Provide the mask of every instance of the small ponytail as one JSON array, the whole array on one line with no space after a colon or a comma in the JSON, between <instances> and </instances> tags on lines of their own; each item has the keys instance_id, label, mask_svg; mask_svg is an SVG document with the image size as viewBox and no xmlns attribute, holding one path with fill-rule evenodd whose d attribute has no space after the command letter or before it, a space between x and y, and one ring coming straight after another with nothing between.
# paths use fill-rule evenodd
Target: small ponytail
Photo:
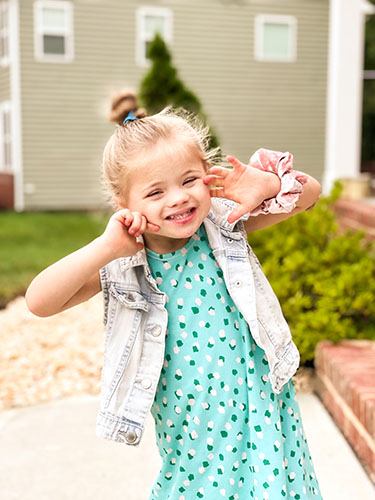
<instances>
[{"instance_id":1,"label":"small ponytail","mask_svg":"<svg viewBox=\"0 0 375 500\"><path fill-rule=\"evenodd\" d=\"M108 117L109 121L122 125L124 120L130 112L133 112L133 116L136 118L142 118L147 116L146 110L138 107L137 99L135 94L131 91L124 90L124 91L117 93L112 99L110 112Z\"/></svg>"}]
</instances>

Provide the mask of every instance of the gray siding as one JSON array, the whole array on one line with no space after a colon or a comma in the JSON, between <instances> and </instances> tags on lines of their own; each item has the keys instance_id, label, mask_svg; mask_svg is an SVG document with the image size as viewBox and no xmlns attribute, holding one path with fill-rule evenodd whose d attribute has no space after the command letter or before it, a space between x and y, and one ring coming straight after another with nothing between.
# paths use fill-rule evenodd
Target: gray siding
<instances>
[{"instance_id":1,"label":"gray siding","mask_svg":"<svg viewBox=\"0 0 375 500\"><path fill-rule=\"evenodd\" d=\"M203 2L199 10L202 17L196 18L191 1L175 20L175 33L181 33L185 25L194 30L194 34L186 38L180 37L175 43L175 60L186 82L198 92L216 128L225 152L236 155L243 161L247 161L251 153L260 147L292 152L295 157L295 165L321 180L324 167L326 87L328 40L328 2L324 0L307 1L285 0L281 2L264 1L232 2ZM254 58L254 17L258 14L273 14L294 15L297 19L297 61L293 63L258 62ZM211 16L211 23L206 22Z\"/></svg>"},{"instance_id":2,"label":"gray siding","mask_svg":"<svg viewBox=\"0 0 375 500\"><path fill-rule=\"evenodd\" d=\"M21 1L21 51L23 160L25 183L34 184L35 192L25 197L26 209L45 208L95 208L103 204L100 183L100 164L103 147L114 126L106 122L111 92L124 87L136 88L146 70L135 65L135 11L140 5L169 7L173 12L173 59L185 83L198 95L221 140L223 151L247 161L251 153L259 147L289 151L295 154L296 167L322 179L324 152L328 22L328 0L285 0L276 7L277 2L268 0L260 1L223 2L219 0L155 0L142 4L135 0L111 0L91 2L74 0L75 59L72 63L62 64L37 62L34 58L33 2ZM297 61L293 63L258 62L254 60L254 16L261 13L296 15L298 23Z\"/></svg>"}]
</instances>

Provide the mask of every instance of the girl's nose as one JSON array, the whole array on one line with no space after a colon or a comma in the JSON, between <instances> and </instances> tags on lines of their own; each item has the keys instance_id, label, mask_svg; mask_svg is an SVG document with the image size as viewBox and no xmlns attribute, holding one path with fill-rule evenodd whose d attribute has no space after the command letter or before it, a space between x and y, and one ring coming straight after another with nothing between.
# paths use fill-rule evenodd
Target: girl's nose
<instances>
[{"instance_id":1,"label":"girl's nose","mask_svg":"<svg viewBox=\"0 0 375 500\"><path fill-rule=\"evenodd\" d=\"M173 190L170 194L168 205L171 207L180 205L187 202L189 198L187 192L182 189L175 189L177 190Z\"/></svg>"}]
</instances>

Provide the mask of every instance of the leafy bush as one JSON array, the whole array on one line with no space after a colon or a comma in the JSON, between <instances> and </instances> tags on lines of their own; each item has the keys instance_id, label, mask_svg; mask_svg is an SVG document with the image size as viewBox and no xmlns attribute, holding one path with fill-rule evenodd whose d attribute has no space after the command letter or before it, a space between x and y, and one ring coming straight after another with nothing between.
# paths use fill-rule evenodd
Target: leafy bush
<instances>
[{"instance_id":1,"label":"leafy bush","mask_svg":"<svg viewBox=\"0 0 375 500\"><path fill-rule=\"evenodd\" d=\"M320 340L329 339L335 343L343 339L353 338L360 339L375 339L375 245L364 241L364 233L351 231L338 233L338 225L331 205L339 197L342 187L337 182L330 196L319 200L313 209L302 213L277 225L249 234L249 242L260 260L264 271L280 301L285 316L290 326L294 340L301 353L301 364L310 364L313 359L316 345Z\"/></svg>"}]
</instances>

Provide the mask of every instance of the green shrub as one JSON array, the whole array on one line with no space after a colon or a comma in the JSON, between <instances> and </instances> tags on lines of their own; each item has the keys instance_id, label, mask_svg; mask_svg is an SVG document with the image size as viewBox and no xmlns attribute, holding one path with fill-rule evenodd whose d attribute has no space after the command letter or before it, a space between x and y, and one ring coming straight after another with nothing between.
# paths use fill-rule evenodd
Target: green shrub
<instances>
[{"instance_id":1,"label":"green shrub","mask_svg":"<svg viewBox=\"0 0 375 500\"><path fill-rule=\"evenodd\" d=\"M276 225L249 235L249 242L260 260L264 271L280 301L285 316L290 326L294 340L300 352L302 364L310 364L313 359L316 345L320 340L329 339L335 343L343 339L353 338L360 339L375 339L375 245L364 241L364 233L351 231L338 234L338 225L331 205L339 197L342 187L337 182L330 196L319 200L314 208Z\"/></svg>"},{"instance_id":2,"label":"green shrub","mask_svg":"<svg viewBox=\"0 0 375 500\"><path fill-rule=\"evenodd\" d=\"M180 78L177 70L172 63L172 56L166 44L160 35L156 34L154 39L148 47L148 56L151 62L150 68L141 81L139 93L141 103L147 110L151 114L158 113L166 106L171 105L176 108L183 108L200 116L204 123L207 123L207 117L203 111L201 103L198 97L189 89L186 86ZM219 140L210 126L210 147L213 148L219 146Z\"/></svg>"}]
</instances>

